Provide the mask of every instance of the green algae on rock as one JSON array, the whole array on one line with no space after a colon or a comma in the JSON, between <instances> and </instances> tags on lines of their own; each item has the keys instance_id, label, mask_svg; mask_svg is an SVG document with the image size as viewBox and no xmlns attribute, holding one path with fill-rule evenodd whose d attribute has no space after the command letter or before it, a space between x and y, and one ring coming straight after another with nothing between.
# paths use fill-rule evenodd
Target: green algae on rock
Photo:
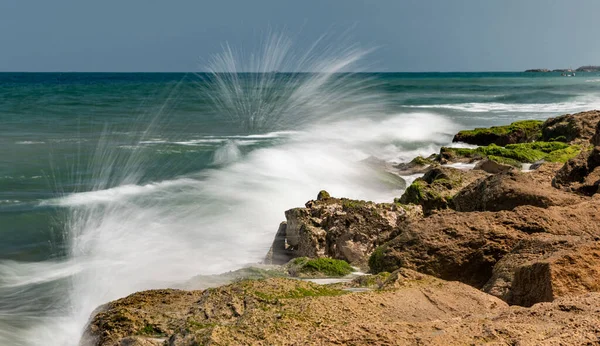
<instances>
[{"instance_id":1,"label":"green algae on rock","mask_svg":"<svg viewBox=\"0 0 600 346\"><path fill-rule=\"evenodd\" d=\"M514 165L517 163L532 163L541 160L552 162L559 162L563 163L576 156L581 152L583 146L575 144L573 145L561 142L535 142L529 143L510 144L503 147L493 144L472 149L466 148L458 148L442 147L440 151L441 162L455 162L474 161L486 158L502 163Z\"/></svg>"},{"instance_id":2,"label":"green algae on rock","mask_svg":"<svg viewBox=\"0 0 600 346\"><path fill-rule=\"evenodd\" d=\"M482 171L475 170L471 171L466 171L450 167L438 166L434 166L429 169L422 178L418 178L407 188L402 196L395 201L404 204L413 204L422 205L424 215L429 215L434 210L439 210L448 208L451 204L452 197L462 188L472 182L487 175Z\"/></svg>"},{"instance_id":3,"label":"green algae on rock","mask_svg":"<svg viewBox=\"0 0 600 346\"><path fill-rule=\"evenodd\" d=\"M289 274L294 277L343 277L353 272L353 269L346 261L329 258L320 258L312 259L305 257L300 257L292 260L290 262L287 266Z\"/></svg>"},{"instance_id":4,"label":"green algae on rock","mask_svg":"<svg viewBox=\"0 0 600 346\"><path fill-rule=\"evenodd\" d=\"M483 146L493 144L502 146L512 144L536 141L541 137L541 132L543 121L535 120L526 120L522 121L518 121L506 126L495 126L488 128L478 128L471 130L467 130L461 131L453 137L453 142L462 142L470 144Z\"/></svg>"}]
</instances>

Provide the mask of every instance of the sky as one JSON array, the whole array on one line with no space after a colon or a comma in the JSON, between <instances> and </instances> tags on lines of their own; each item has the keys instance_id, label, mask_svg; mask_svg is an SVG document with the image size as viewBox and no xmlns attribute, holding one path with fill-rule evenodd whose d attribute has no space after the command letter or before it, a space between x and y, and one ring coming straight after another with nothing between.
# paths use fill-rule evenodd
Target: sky
<instances>
[{"instance_id":1,"label":"sky","mask_svg":"<svg viewBox=\"0 0 600 346\"><path fill-rule=\"evenodd\" d=\"M448 71L519 71L531 68L565 68L591 64L600 65L600 22L597 17L600 12L600 0L282 0L171 0L114 0L92 1L70 0L0 0L0 71L173 72L203 71L211 55L221 52L225 41L232 47L252 51L264 40L267 32L284 32L293 38L294 49L301 51L322 35L327 34L333 37L344 32L344 44L351 43L372 51L364 60L366 70L387 72ZM332 38L331 45L342 44Z\"/></svg>"}]
</instances>

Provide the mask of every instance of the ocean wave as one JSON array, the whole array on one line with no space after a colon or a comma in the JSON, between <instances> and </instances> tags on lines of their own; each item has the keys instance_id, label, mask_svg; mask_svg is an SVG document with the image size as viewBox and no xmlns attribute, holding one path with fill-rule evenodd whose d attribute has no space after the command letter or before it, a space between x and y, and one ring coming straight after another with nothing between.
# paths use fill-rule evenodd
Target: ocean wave
<instances>
[{"instance_id":1,"label":"ocean wave","mask_svg":"<svg viewBox=\"0 0 600 346\"><path fill-rule=\"evenodd\" d=\"M38 205L45 206L51 205L58 206L79 206L93 204L100 204L111 203L128 198L154 193L162 189L183 186L197 182L189 178L181 178L181 179L151 183L144 185L139 185L129 184L107 189L75 193L60 197L42 201Z\"/></svg>"},{"instance_id":2,"label":"ocean wave","mask_svg":"<svg viewBox=\"0 0 600 346\"><path fill-rule=\"evenodd\" d=\"M464 112L481 113L489 112L496 113L508 112L523 113L549 113L572 112L576 112L588 110L600 106L600 101L595 100L591 102L582 101L574 102L550 103L552 104L542 103L519 104L511 103L499 103L495 102L489 103L473 103L451 104L424 105L406 106L410 108L431 109L444 109L455 110Z\"/></svg>"},{"instance_id":3,"label":"ocean wave","mask_svg":"<svg viewBox=\"0 0 600 346\"><path fill-rule=\"evenodd\" d=\"M28 145L41 144L45 144L45 142L41 141L18 141L14 143L16 144L23 145Z\"/></svg>"}]
</instances>

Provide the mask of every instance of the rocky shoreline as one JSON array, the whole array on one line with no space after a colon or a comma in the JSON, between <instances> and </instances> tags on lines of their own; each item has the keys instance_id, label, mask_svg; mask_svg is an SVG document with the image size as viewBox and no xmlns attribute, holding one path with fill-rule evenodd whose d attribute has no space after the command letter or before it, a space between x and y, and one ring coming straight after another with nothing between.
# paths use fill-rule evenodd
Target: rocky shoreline
<instances>
[{"instance_id":1,"label":"rocky shoreline","mask_svg":"<svg viewBox=\"0 0 600 346\"><path fill-rule=\"evenodd\" d=\"M471 149L446 147L428 158L419 157L391 169L394 174L424 174L407 187L403 195L387 204L331 197L325 190L303 207L287 210L263 265L217 276L196 278L197 282L214 287L191 291L170 289L139 292L97 308L84 334L81 345L301 345L308 344L465 345L600 345L600 111L591 111L538 121L523 121L504 126L458 132L453 141L479 146ZM320 285L299 278L344 277L339 283ZM459 162L474 165L473 169L454 168Z\"/></svg>"}]
</instances>

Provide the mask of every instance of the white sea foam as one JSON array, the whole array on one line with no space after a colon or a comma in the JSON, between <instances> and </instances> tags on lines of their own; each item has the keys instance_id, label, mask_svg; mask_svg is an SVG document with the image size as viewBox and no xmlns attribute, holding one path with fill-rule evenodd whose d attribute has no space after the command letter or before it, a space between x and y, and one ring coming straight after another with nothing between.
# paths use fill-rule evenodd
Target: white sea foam
<instances>
[{"instance_id":1,"label":"white sea foam","mask_svg":"<svg viewBox=\"0 0 600 346\"><path fill-rule=\"evenodd\" d=\"M596 98L586 97L581 97L569 102L547 103L533 103L527 104L505 103L492 102L488 103L472 103L450 104L424 105L420 105L406 106L411 108L432 109L447 109L465 112L480 113L524 113L528 114L551 113L564 113L585 111L591 109L600 108L600 100Z\"/></svg>"},{"instance_id":2,"label":"white sea foam","mask_svg":"<svg viewBox=\"0 0 600 346\"><path fill-rule=\"evenodd\" d=\"M40 141L18 141L14 143L16 144L25 145L44 144L46 142Z\"/></svg>"}]
</instances>

